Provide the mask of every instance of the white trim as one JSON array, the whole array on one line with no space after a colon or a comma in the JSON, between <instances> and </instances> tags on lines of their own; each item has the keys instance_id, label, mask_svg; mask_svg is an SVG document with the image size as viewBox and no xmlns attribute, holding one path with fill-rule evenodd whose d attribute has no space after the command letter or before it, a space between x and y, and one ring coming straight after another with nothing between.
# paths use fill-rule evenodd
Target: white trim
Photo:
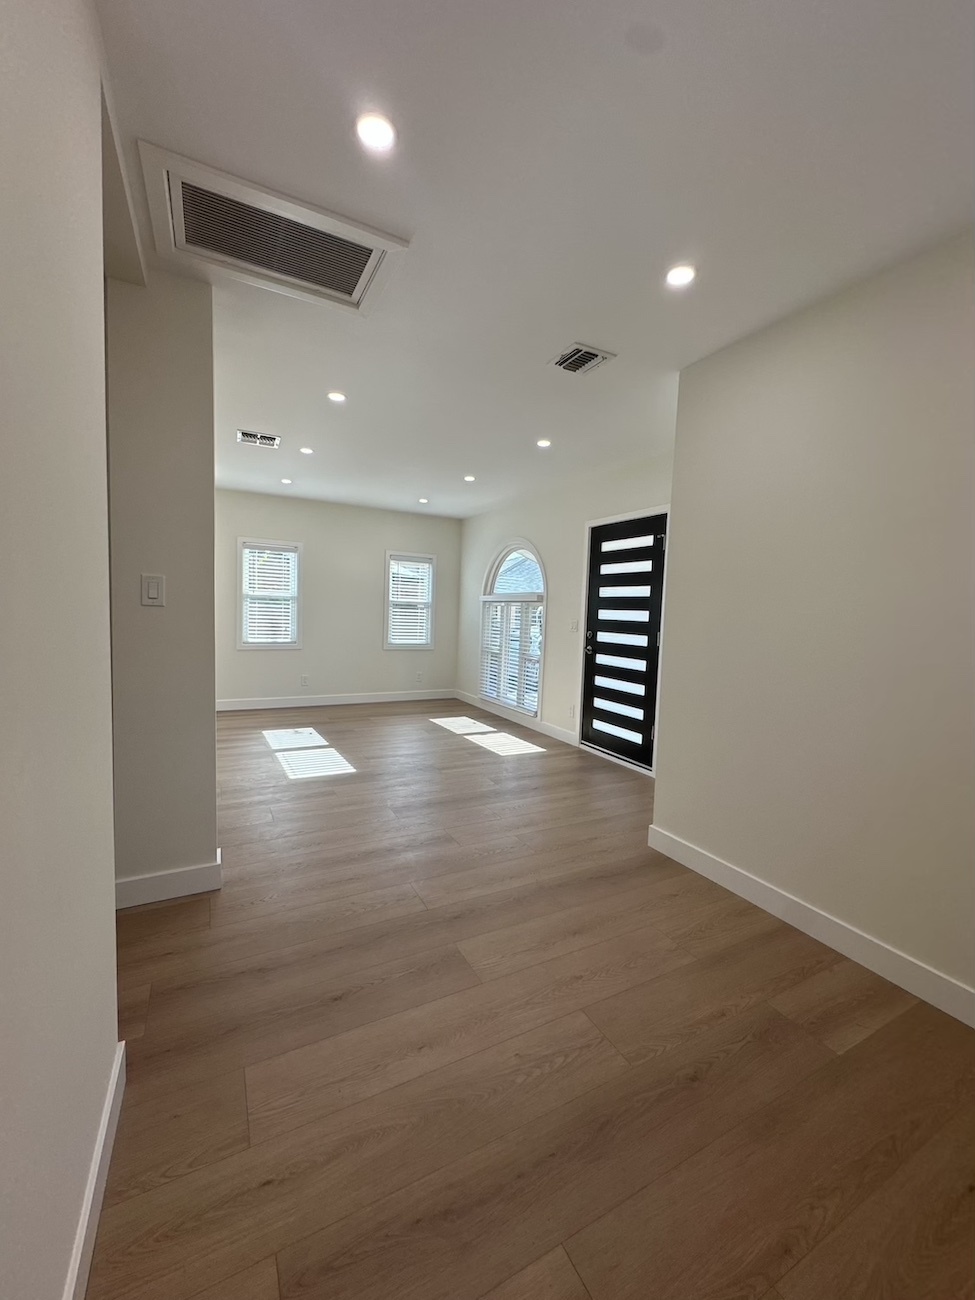
<instances>
[{"instance_id":1,"label":"white trim","mask_svg":"<svg viewBox=\"0 0 975 1300\"><path fill-rule=\"evenodd\" d=\"M121 909L219 889L222 883L221 850L217 849L216 860L212 863L155 872L133 877L120 878L116 880L116 908Z\"/></svg>"},{"instance_id":2,"label":"white trim","mask_svg":"<svg viewBox=\"0 0 975 1300\"><path fill-rule=\"evenodd\" d=\"M965 1023L975 1026L975 989L964 984L824 911L655 825L650 825L648 839L649 846L721 885Z\"/></svg>"},{"instance_id":3,"label":"white trim","mask_svg":"<svg viewBox=\"0 0 975 1300\"><path fill-rule=\"evenodd\" d=\"M457 697L454 689L435 689L416 691L383 692L329 695L226 699L216 701L216 712L228 712L317 706L453 699Z\"/></svg>"},{"instance_id":4,"label":"white trim","mask_svg":"<svg viewBox=\"0 0 975 1300\"><path fill-rule=\"evenodd\" d=\"M654 770L627 760L582 740L578 742L580 748L599 757L625 767L634 772L651 778L655 776Z\"/></svg>"},{"instance_id":5,"label":"white trim","mask_svg":"<svg viewBox=\"0 0 975 1300\"><path fill-rule=\"evenodd\" d=\"M302 648L302 623L303 543L241 537L237 538L237 548L236 649L249 651L278 650L294 650ZM295 640L288 642L248 642L243 640L243 555L245 548L291 551L296 552Z\"/></svg>"},{"instance_id":6,"label":"white trim","mask_svg":"<svg viewBox=\"0 0 975 1300\"><path fill-rule=\"evenodd\" d=\"M385 569L383 623L383 649L387 651L431 651L435 648L436 618L437 556L429 553L415 553L387 550L385 554ZM390 566L392 560L419 560L429 562L431 569L431 598L429 602L429 640L423 643L392 643L389 639L390 605Z\"/></svg>"},{"instance_id":7,"label":"white trim","mask_svg":"<svg viewBox=\"0 0 975 1300\"><path fill-rule=\"evenodd\" d=\"M118 1042L116 1049L96 1138L74 1243L63 1293L63 1300L83 1300L87 1289L94 1246L125 1085L125 1043Z\"/></svg>"},{"instance_id":8,"label":"white trim","mask_svg":"<svg viewBox=\"0 0 975 1300\"><path fill-rule=\"evenodd\" d=\"M567 744L575 746L579 744L576 732L544 722L535 716L462 691L458 690L452 693L453 698L472 705L512 723L524 726Z\"/></svg>"}]
</instances>

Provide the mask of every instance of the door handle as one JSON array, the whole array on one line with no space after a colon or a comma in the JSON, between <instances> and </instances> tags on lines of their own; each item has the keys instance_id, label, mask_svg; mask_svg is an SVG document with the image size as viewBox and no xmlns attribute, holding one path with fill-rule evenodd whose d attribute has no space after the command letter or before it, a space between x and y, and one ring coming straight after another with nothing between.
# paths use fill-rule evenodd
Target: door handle
<instances>
[{"instance_id":1,"label":"door handle","mask_svg":"<svg viewBox=\"0 0 975 1300\"><path fill-rule=\"evenodd\" d=\"M585 652L588 656L593 654L593 648L590 644L585 647Z\"/></svg>"}]
</instances>

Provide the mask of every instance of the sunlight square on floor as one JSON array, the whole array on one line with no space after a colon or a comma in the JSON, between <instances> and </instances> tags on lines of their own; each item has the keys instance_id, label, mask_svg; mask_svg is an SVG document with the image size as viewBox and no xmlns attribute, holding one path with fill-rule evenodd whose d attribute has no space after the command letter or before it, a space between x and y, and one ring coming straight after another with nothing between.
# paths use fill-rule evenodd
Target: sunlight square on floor
<instances>
[{"instance_id":1,"label":"sunlight square on floor","mask_svg":"<svg viewBox=\"0 0 975 1300\"><path fill-rule=\"evenodd\" d=\"M276 752L275 756L290 779L301 779L355 772L356 770L342 755L332 748L304 749L287 752Z\"/></svg>"},{"instance_id":2,"label":"sunlight square on floor","mask_svg":"<svg viewBox=\"0 0 975 1300\"><path fill-rule=\"evenodd\" d=\"M262 733L269 746L275 750L285 750L328 745L328 741L312 728L266 730Z\"/></svg>"},{"instance_id":3,"label":"sunlight square on floor","mask_svg":"<svg viewBox=\"0 0 975 1300\"><path fill-rule=\"evenodd\" d=\"M486 748L499 755L505 756L546 752L543 748L504 732L493 732L488 735L467 735L467 739Z\"/></svg>"},{"instance_id":4,"label":"sunlight square on floor","mask_svg":"<svg viewBox=\"0 0 975 1300\"><path fill-rule=\"evenodd\" d=\"M494 728L482 722L465 716L459 717L431 718L430 721L456 734L463 735L494 732Z\"/></svg>"}]
</instances>

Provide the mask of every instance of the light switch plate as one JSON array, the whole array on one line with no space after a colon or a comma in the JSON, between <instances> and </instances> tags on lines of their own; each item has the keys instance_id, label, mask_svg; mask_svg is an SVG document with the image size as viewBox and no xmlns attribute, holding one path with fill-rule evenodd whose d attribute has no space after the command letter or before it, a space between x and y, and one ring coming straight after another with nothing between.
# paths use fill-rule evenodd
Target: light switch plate
<instances>
[{"instance_id":1,"label":"light switch plate","mask_svg":"<svg viewBox=\"0 0 975 1300\"><path fill-rule=\"evenodd\" d=\"M166 602L165 595L165 576L156 574L141 574L141 605L146 606L164 607Z\"/></svg>"}]
</instances>

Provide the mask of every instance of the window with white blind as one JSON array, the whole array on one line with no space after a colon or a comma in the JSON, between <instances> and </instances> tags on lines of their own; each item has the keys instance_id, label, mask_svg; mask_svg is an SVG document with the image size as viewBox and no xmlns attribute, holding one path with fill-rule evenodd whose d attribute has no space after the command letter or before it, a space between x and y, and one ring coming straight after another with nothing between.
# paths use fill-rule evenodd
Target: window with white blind
<instances>
[{"instance_id":1,"label":"window with white blind","mask_svg":"<svg viewBox=\"0 0 975 1300\"><path fill-rule=\"evenodd\" d=\"M434 636L435 556L388 552L386 559L385 649L433 649Z\"/></svg>"},{"instance_id":2,"label":"window with white blind","mask_svg":"<svg viewBox=\"0 0 975 1300\"><path fill-rule=\"evenodd\" d=\"M480 691L481 697L533 715L539 714L545 583L539 559L528 546L507 548L489 571L482 603Z\"/></svg>"},{"instance_id":3,"label":"window with white blind","mask_svg":"<svg viewBox=\"0 0 975 1300\"><path fill-rule=\"evenodd\" d=\"M301 545L283 542L239 539L239 565L238 648L300 648L300 573Z\"/></svg>"}]
</instances>

